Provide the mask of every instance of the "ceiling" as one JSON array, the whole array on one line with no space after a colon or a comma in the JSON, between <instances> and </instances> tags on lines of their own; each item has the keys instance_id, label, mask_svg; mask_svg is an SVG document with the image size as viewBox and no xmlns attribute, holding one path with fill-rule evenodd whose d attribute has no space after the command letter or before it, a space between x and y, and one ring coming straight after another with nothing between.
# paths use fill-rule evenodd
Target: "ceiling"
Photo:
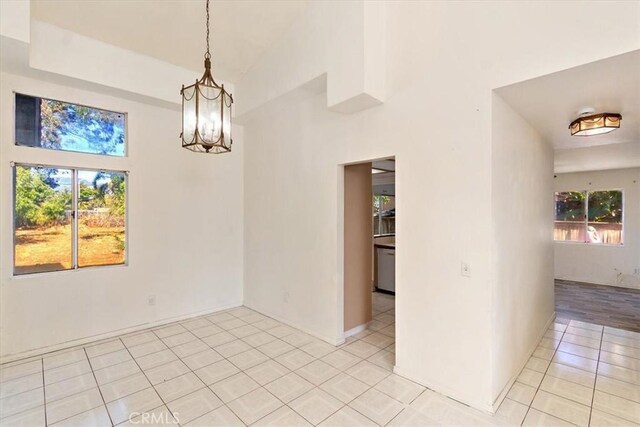
<instances>
[{"instance_id":1,"label":"ceiling","mask_svg":"<svg viewBox=\"0 0 640 427\"><path fill-rule=\"evenodd\" d=\"M200 72L203 68L203 55L205 51L205 0L167 0L163 1L133 0L122 1L118 0L31 0L31 10L33 19L49 23L92 38L186 68ZM211 50L213 58L214 77L235 83L289 27L307 6L307 0L269 0L215 1L211 1Z\"/></svg>"},{"instance_id":2,"label":"ceiling","mask_svg":"<svg viewBox=\"0 0 640 427\"><path fill-rule=\"evenodd\" d=\"M630 143L602 145L579 149L574 149L556 150L554 157L554 173L566 173L584 171L616 169L631 168L640 166L640 143L634 142Z\"/></svg>"},{"instance_id":3,"label":"ceiling","mask_svg":"<svg viewBox=\"0 0 640 427\"><path fill-rule=\"evenodd\" d=\"M640 50L628 53L501 88L495 91L534 127L556 149L572 149L613 144L633 143L640 144ZM577 117L577 112L583 107L593 107L598 112L622 113L622 120L620 129L604 135L585 137L571 137L567 126Z\"/></svg>"},{"instance_id":4,"label":"ceiling","mask_svg":"<svg viewBox=\"0 0 640 427\"><path fill-rule=\"evenodd\" d=\"M372 171L374 174L386 172L391 172L395 171L395 159L386 159L384 160L378 160L372 162Z\"/></svg>"},{"instance_id":5,"label":"ceiling","mask_svg":"<svg viewBox=\"0 0 640 427\"><path fill-rule=\"evenodd\" d=\"M372 161L372 185L374 194L391 195L395 195L395 159L386 159L384 160Z\"/></svg>"}]
</instances>

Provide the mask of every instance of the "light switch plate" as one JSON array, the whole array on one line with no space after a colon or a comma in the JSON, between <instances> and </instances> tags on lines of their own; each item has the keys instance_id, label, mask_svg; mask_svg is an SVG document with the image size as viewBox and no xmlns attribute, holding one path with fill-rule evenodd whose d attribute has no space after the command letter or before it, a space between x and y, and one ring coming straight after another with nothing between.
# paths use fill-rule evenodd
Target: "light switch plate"
<instances>
[{"instance_id":1,"label":"light switch plate","mask_svg":"<svg viewBox=\"0 0 640 427\"><path fill-rule=\"evenodd\" d=\"M461 275L465 277L471 277L471 269L469 263L462 261L461 264Z\"/></svg>"}]
</instances>

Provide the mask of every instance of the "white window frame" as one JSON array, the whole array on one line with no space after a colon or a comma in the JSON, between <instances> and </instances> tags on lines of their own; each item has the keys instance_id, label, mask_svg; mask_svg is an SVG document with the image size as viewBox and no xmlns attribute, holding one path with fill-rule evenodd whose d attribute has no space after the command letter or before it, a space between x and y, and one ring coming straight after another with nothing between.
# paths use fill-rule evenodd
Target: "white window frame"
<instances>
[{"instance_id":1,"label":"white window frame","mask_svg":"<svg viewBox=\"0 0 640 427\"><path fill-rule=\"evenodd\" d=\"M50 97L35 95L24 92L13 90L13 133L13 143L15 147L20 147L26 149L35 149L46 150L63 153L72 153L84 155L106 157L104 158L124 159L129 157L128 121L128 113L93 106L81 103L72 102ZM32 146L21 145L17 143L16 126L16 110L17 106L16 101L16 95L21 95L38 99L65 103L109 112L123 115L124 123L124 152L123 156L118 156L99 153L94 153L75 150L68 150L49 148L50 147ZM89 167L87 170L91 170Z\"/></svg>"},{"instance_id":2,"label":"white window frame","mask_svg":"<svg viewBox=\"0 0 640 427\"><path fill-rule=\"evenodd\" d=\"M588 229L589 223L588 219L589 207L589 193L611 191L618 191L622 193L622 209L621 232L621 243L617 244L603 243L592 243L587 240L582 241L562 240L554 240L554 243L586 245L597 247L624 247L626 239L625 238L625 219L626 203L624 190L620 188L610 188L606 189L573 190L554 190L554 205L555 203L555 193L572 192L581 192L586 193L584 217L583 219L585 236L588 236ZM554 230L555 228L555 219L554 217Z\"/></svg>"},{"instance_id":3,"label":"white window frame","mask_svg":"<svg viewBox=\"0 0 640 427\"><path fill-rule=\"evenodd\" d=\"M56 274L96 269L106 268L129 267L129 171L109 168L109 169L89 167L69 166L46 164L36 164L25 162L11 162L12 172L12 196L11 213L12 235L12 277L17 278L47 274ZM15 269L16 256L15 258L16 242L15 214L17 175L17 167L34 168L49 168L70 170L72 173L72 219L71 223L72 253L72 267L68 269L20 274L16 274ZM108 264L82 267L78 265L78 205L79 183L77 178L77 174L79 170L84 171L109 172L122 173L125 178L125 237L124 262L117 264Z\"/></svg>"}]
</instances>

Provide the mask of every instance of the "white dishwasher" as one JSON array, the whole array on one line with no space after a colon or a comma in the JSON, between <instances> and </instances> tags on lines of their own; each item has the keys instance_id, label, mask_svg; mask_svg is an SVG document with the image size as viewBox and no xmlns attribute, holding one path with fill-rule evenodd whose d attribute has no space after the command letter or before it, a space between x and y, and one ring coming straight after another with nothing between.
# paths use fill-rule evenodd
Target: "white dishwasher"
<instances>
[{"instance_id":1,"label":"white dishwasher","mask_svg":"<svg viewBox=\"0 0 640 427\"><path fill-rule=\"evenodd\" d=\"M395 248L387 246L376 246L377 268L377 289L386 292L395 293Z\"/></svg>"}]
</instances>

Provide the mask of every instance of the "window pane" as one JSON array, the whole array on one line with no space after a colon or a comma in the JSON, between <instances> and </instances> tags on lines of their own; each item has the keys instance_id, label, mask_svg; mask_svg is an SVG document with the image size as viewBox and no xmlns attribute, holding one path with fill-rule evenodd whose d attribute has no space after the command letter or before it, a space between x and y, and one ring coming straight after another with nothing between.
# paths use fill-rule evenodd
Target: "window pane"
<instances>
[{"instance_id":1,"label":"window pane","mask_svg":"<svg viewBox=\"0 0 640 427\"><path fill-rule=\"evenodd\" d=\"M623 202L622 191L613 190L611 191L599 191L589 192L588 209L588 241L591 243L614 244L622 244L622 224Z\"/></svg>"},{"instance_id":2,"label":"window pane","mask_svg":"<svg viewBox=\"0 0 640 427\"><path fill-rule=\"evenodd\" d=\"M576 241L585 242L585 204L586 194L583 192L555 192L555 220L554 239L560 241Z\"/></svg>"},{"instance_id":3,"label":"window pane","mask_svg":"<svg viewBox=\"0 0 640 427\"><path fill-rule=\"evenodd\" d=\"M88 171L78 170L79 191L78 202L78 267L119 264L125 263L125 198L126 182L124 173L107 171Z\"/></svg>"},{"instance_id":4,"label":"window pane","mask_svg":"<svg viewBox=\"0 0 640 427\"><path fill-rule=\"evenodd\" d=\"M391 234L395 233L395 197L387 195L373 195L373 225L374 229L373 231L374 235L387 234Z\"/></svg>"},{"instance_id":5,"label":"window pane","mask_svg":"<svg viewBox=\"0 0 640 427\"><path fill-rule=\"evenodd\" d=\"M125 114L64 102L16 94L16 145L115 156L125 156Z\"/></svg>"},{"instance_id":6,"label":"window pane","mask_svg":"<svg viewBox=\"0 0 640 427\"><path fill-rule=\"evenodd\" d=\"M23 274L70 269L72 265L72 172L66 169L40 168L15 166L14 202L14 233L14 274Z\"/></svg>"}]
</instances>

